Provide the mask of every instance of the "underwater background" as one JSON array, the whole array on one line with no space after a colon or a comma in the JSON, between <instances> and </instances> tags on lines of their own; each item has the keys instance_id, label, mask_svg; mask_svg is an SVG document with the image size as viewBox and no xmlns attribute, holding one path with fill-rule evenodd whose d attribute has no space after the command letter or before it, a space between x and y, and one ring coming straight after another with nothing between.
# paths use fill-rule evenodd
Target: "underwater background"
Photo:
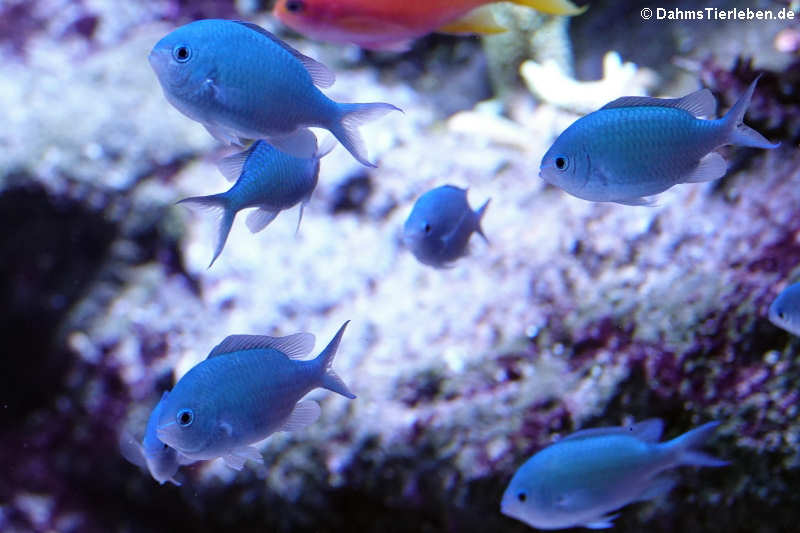
<instances>
[{"instance_id":1,"label":"underwater background","mask_svg":"<svg viewBox=\"0 0 800 533\"><path fill-rule=\"evenodd\" d=\"M642 7L799 9L789 1L626 2L594 1L584 14L566 19L503 3L493 7L510 32L484 37L428 35L406 52L373 51L305 39L270 16L270 1L0 0L0 298L5 347L0 366L0 532L364 531L523 532L532 528L499 512L500 497L517 467L538 449L578 429L662 417L669 439L712 419L722 422L706 450L731 463L721 469L680 469L678 485L662 500L625 507L614 523L614 531L779 532L800 530L800 391L800 341L768 321L766 308L785 285L800 278L800 26L797 21L643 21ZM214 162L231 152L168 104L146 57L155 43L174 28L200 18L245 19L261 25L336 72L336 83L324 93L341 102L389 102L403 109L360 127L376 169L364 167L339 146L326 158L296 237L296 209L278 216L265 231L252 236L242 221L234 224L224 252L209 269L217 229L213 218L175 205L182 197L220 193L227 185ZM314 390L323 416L303 431L273 434L261 447L265 463L236 472L215 460L180 468L181 487L160 484L121 457L117 440L124 429L140 432L158 398L226 336L235 333L278 335L307 331L317 335L316 355L344 321L351 320L336 357L336 369L358 399ZM774 150L724 147L730 170L720 181L674 186L651 208L587 202L548 185L538 176L540 159L558 135L579 117L622 95L681 96L704 86L712 90L723 113L758 74L762 74L745 122L782 147ZM445 183L467 188L473 208L492 198L481 224L490 244L472 237L470 253L445 270L422 266L402 243L402 225L420 194Z\"/></svg>"}]
</instances>

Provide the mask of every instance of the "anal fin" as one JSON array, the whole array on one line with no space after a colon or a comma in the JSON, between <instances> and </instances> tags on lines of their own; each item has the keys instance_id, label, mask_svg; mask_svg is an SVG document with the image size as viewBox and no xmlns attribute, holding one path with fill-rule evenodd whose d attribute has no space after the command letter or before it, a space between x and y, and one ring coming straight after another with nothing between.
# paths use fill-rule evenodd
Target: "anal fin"
<instances>
[{"instance_id":1,"label":"anal fin","mask_svg":"<svg viewBox=\"0 0 800 533\"><path fill-rule=\"evenodd\" d=\"M718 152L711 152L701 159L697 167L683 181L686 183L695 183L711 181L723 177L727 171L727 164L724 158Z\"/></svg>"},{"instance_id":2,"label":"anal fin","mask_svg":"<svg viewBox=\"0 0 800 533\"><path fill-rule=\"evenodd\" d=\"M321 413L321 409L318 403L312 400L305 400L298 403L290 415L278 431L295 431L303 428L311 424L317 420Z\"/></svg>"},{"instance_id":3,"label":"anal fin","mask_svg":"<svg viewBox=\"0 0 800 533\"><path fill-rule=\"evenodd\" d=\"M584 524L584 527L591 529L607 529L613 527L613 520L617 518L620 514L615 514L611 515L606 515L599 518L588 523Z\"/></svg>"},{"instance_id":4,"label":"anal fin","mask_svg":"<svg viewBox=\"0 0 800 533\"><path fill-rule=\"evenodd\" d=\"M616 203L632 206L638 206L653 207L657 205L655 197L637 197L633 198L625 199L619 199L613 201Z\"/></svg>"},{"instance_id":5,"label":"anal fin","mask_svg":"<svg viewBox=\"0 0 800 533\"><path fill-rule=\"evenodd\" d=\"M313 132L307 128L300 128L289 134L284 136L269 137L268 142L277 149L289 155L299 158L313 158L317 151L317 139Z\"/></svg>"},{"instance_id":6,"label":"anal fin","mask_svg":"<svg viewBox=\"0 0 800 533\"><path fill-rule=\"evenodd\" d=\"M278 210L273 210L263 206L249 214L246 220L246 224L249 230L253 233L257 233L264 229L268 225L272 222L279 212Z\"/></svg>"},{"instance_id":7,"label":"anal fin","mask_svg":"<svg viewBox=\"0 0 800 533\"><path fill-rule=\"evenodd\" d=\"M662 497L671 491L677 482L677 479L668 475L665 475L655 478L651 483L637 499L637 501L648 501Z\"/></svg>"}]
</instances>

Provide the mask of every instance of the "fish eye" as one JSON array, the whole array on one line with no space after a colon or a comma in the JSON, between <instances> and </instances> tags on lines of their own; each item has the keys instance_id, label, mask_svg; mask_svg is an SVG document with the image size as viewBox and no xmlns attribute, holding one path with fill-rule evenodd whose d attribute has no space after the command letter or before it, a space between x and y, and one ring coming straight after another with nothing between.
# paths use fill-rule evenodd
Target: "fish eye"
<instances>
[{"instance_id":1,"label":"fish eye","mask_svg":"<svg viewBox=\"0 0 800 533\"><path fill-rule=\"evenodd\" d=\"M519 492L517 495L517 499L521 502L525 502L527 498L527 496L525 492Z\"/></svg>"},{"instance_id":2,"label":"fish eye","mask_svg":"<svg viewBox=\"0 0 800 533\"><path fill-rule=\"evenodd\" d=\"M568 166L568 159L562 156L560 156L555 159L555 165L558 170L565 170Z\"/></svg>"},{"instance_id":3,"label":"fish eye","mask_svg":"<svg viewBox=\"0 0 800 533\"><path fill-rule=\"evenodd\" d=\"M302 12L305 8L305 3L301 0L288 0L286 3L286 7L287 11L294 13L298 13Z\"/></svg>"},{"instance_id":4,"label":"fish eye","mask_svg":"<svg viewBox=\"0 0 800 533\"><path fill-rule=\"evenodd\" d=\"M778 317L781 319L785 319L785 314L782 310L778 312Z\"/></svg>"},{"instance_id":5,"label":"fish eye","mask_svg":"<svg viewBox=\"0 0 800 533\"><path fill-rule=\"evenodd\" d=\"M176 61L180 63L183 63L187 61L191 58L191 52L190 48L185 45L178 45L173 48L173 56Z\"/></svg>"},{"instance_id":6,"label":"fish eye","mask_svg":"<svg viewBox=\"0 0 800 533\"><path fill-rule=\"evenodd\" d=\"M423 228L426 235L431 233L431 229L432 230L430 223L426 223Z\"/></svg>"},{"instance_id":7,"label":"fish eye","mask_svg":"<svg viewBox=\"0 0 800 533\"><path fill-rule=\"evenodd\" d=\"M168 445L167 445L163 443L162 444L162 449L164 449L164 450L168 448Z\"/></svg>"},{"instance_id":8,"label":"fish eye","mask_svg":"<svg viewBox=\"0 0 800 533\"><path fill-rule=\"evenodd\" d=\"M179 425L183 427L187 427L191 425L193 421L194 417L193 411L190 409L183 409L178 412L176 419Z\"/></svg>"}]
</instances>

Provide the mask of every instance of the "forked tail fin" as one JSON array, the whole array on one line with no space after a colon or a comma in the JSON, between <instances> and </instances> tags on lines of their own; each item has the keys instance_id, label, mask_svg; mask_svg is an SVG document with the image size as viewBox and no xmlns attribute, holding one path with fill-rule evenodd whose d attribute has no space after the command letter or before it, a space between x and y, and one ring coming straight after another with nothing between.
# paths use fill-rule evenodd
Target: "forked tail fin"
<instances>
[{"instance_id":1,"label":"forked tail fin","mask_svg":"<svg viewBox=\"0 0 800 533\"><path fill-rule=\"evenodd\" d=\"M218 235L214 255L208 267L209 269L221 253L230 232L235 216L236 212L230 207L228 197L224 194L217 194L208 196L196 197L192 197L181 200L177 203L212 211L215 213L219 220L219 224Z\"/></svg>"},{"instance_id":2,"label":"forked tail fin","mask_svg":"<svg viewBox=\"0 0 800 533\"><path fill-rule=\"evenodd\" d=\"M358 127L393 110L402 111L395 106L387 103L353 103L351 104L339 104L340 115L338 121L331 125L330 131L353 156L357 160L363 165L374 168L376 165L368 161L365 144L359 132Z\"/></svg>"},{"instance_id":3,"label":"forked tail fin","mask_svg":"<svg viewBox=\"0 0 800 533\"><path fill-rule=\"evenodd\" d=\"M756 85L760 78L760 76L753 81L745 92L723 118L723 120L729 133L729 142L733 144L758 148L771 149L779 147L780 143L771 143L762 135L753 129L743 123L744 116L750 104Z\"/></svg>"},{"instance_id":4,"label":"forked tail fin","mask_svg":"<svg viewBox=\"0 0 800 533\"><path fill-rule=\"evenodd\" d=\"M332 363L345 329L349 322L348 321L343 324L334 337L316 359L320 361L323 368L322 387L342 395L353 400L356 397L334 371L331 367Z\"/></svg>"}]
</instances>

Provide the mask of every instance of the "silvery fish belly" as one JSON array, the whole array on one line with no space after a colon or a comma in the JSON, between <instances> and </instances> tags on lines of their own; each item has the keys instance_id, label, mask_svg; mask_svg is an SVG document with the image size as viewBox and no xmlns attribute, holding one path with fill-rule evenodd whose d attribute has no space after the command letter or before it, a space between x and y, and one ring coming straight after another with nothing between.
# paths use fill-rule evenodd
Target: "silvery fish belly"
<instances>
[{"instance_id":1,"label":"silvery fish belly","mask_svg":"<svg viewBox=\"0 0 800 533\"><path fill-rule=\"evenodd\" d=\"M742 122L757 82L757 78L726 115L717 120L703 120L699 117L714 115L716 104L709 90L704 89L678 99L664 99L644 97L622 97L578 120L560 135L542 159L539 176L575 196L586 200L637 205L653 204L651 197L677 184L715 180L726 173L727 165L722 156L712 150L722 145L733 144L770 149L777 147Z\"/></svg>"},{"instance_id":2,"label":"silvery fish belly","mask_svg":"<svg viewBox=\"0 0 800 533\"><path fill-rule=\"evenodd\" d=\"M341 104L327 98L317 87L330 87L335 81L335 75L322 64L302 54L259 26L246 22L210 19L196 21L178 28L159 41L150 53L149 61L157 76L168 101L187 116L203 124L214 137L223 142L241 144L243 139L266 139L283 150L298 156L309 156L295 150L298 138L307 135L307 127L314 126L328 129L364 165L375 166L367 160L364 144L357 130L359 124L397 108L385 103Z\"/></svg>"},{"instance_id":3,"label":"silvery fish belly","mask_svg":"<svg viewBox=\"0 0 800 533\"><path fill-rule=\"evenodd\" d=\"M309 333L300 333L279 338L253 335L231 335L212 350L207 359L194 367L178 381L167 399L158 421L157 437L187 458L195 460L222 457L231 468L241 469L246 459L262 462L260 453L251 444L261 441L277 430L290 431L302 428L314 422L320 414L320 406L312 400L300 401L307 392L319 386L351 398L356 398L330 367L345 328L346 322L318 357L312 360L299 360L313 349L314 337Z\"/></svg>"},{"instance_id":4,"label":"silvery fish belly","mask_svg":"<svg viewBox=\"0 0 800 533\"><path fill-rule=\"evenodd\" d=\"M727 463L697 450L715 431L718 423L710 422L667 442L659 442L663 428L662 420L652 419L627 427L611 427L582 430L568 436L540 451L525 462L514 475L502 498L501 509L503 513L539 529L558 529L579 526L595 529L609 528L616 515L608 514L629 503L656 498L669 492L676 483L675 478L662 472L683 465L706 466L723 466Z\"/></svg>"}]
</instances>

